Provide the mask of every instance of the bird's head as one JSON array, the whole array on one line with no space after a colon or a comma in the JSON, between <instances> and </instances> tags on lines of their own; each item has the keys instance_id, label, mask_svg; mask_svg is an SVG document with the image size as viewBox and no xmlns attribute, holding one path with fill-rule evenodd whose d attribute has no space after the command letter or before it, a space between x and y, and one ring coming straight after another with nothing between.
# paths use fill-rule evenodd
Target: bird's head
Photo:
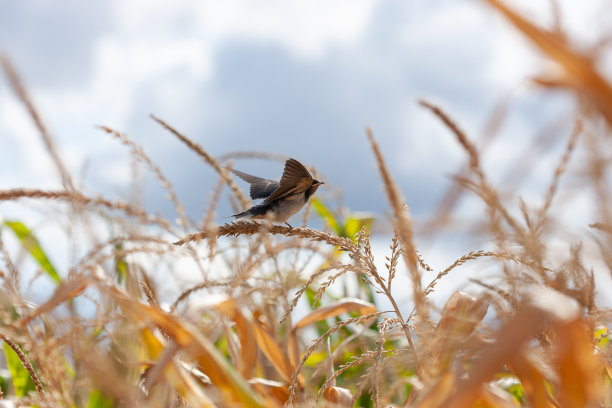
<instances>
[{"instance_id":1,"label":"bird's head","mask_svg":"<svg viewBox=\"0 0 612 408\"><path fill-rule=\"evenodd\" d=\"M316 191L320 185L325 184L324 182L319 181L315 179L313 179L312 184L307 193L308 193L308 197L312 196Z\"/></svg>"}]
</instances>

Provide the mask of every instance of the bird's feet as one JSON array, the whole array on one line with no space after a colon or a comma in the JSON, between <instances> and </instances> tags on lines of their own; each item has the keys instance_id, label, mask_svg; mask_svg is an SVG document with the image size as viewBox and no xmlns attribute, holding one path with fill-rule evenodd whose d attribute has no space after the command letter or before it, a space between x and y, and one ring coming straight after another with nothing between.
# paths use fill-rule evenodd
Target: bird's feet
<instances>
[{"instance_id":1,"label":"bird's feet","mask_svg":"<svg viewBox=\"0 0 612 408\"><path fill-rule=\"evenodd\" d=\"M284 223L290 228L288 229L293 229L293 227L287 222Z\"/></svg>"}]
</instances>

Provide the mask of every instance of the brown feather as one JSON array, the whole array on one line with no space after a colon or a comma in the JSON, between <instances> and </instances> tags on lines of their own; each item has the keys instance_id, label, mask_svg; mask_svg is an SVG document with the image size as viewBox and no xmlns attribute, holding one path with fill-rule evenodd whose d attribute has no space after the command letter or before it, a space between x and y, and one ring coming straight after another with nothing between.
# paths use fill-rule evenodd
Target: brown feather
<instances>
[{"instance_id":1,"label":"brown feather","mask_svg":"<svg viewBox=\"0 0 612 408\"><path fill-rule=\"evenodd\" d=\"M294 194L302 193L312 186L313 179L309 172L301 163L292 158L286 161L284 171L280 181L280 186L262 204L268 204L274 201L288 196Z\"/></svg>"}]
</instances>

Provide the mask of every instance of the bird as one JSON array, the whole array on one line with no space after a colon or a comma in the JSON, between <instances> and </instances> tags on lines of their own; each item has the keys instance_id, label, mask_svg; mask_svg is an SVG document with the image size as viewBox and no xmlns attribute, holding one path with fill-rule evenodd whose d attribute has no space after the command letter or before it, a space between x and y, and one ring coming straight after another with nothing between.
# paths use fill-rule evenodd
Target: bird
<instances>
[{"instance_id":1,"label":"bird","mask_svg":"<svg viewBox=\"0 0 612 408\"><path fill-rule=\"evenodd\" d=\"M295 159L291 158L286 161L282 176L279 182L258 177L233 169L232 172L237 176L250 184L250 197L254 200L263 198L265 200L243 212L231 216L237 219L242 218L260 219L269 217L272 222L283 222L291 228L293 227L286 221L301 209L324 182L314 179L305 166Z\"/></svg>"}]
</instances>

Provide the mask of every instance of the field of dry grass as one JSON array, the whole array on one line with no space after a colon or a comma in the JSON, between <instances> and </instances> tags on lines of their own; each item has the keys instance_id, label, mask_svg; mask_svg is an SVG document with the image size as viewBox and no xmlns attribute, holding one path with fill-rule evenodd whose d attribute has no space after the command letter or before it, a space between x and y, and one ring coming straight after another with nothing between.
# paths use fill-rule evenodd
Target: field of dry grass
<instances>
[{"instance_id":1,"label":"field of dry grass","mask_svg":"<svg viewBox=\"0 0 612 408\"><path fill-rule=\"evenodd\" d=\"M562 31L543 31L497 0L486 0L558 67L554 75L537 77L534 84L574 95L579 108L563 149L550 173L550 185L542 193L541 205L533 207L495 187L481 165L483 157L474 141L445 110L425 100L419 104L441 122L466 152L468 165L455 176L456 185L447 193L428 229L430 235L444 231L453 205L466 193L480 197L486 212L469 230L486 236L492 249L467 253L446 268L434 272L419 252L411 216L372 130L366 131L389 205L394 234L383 269L375 267L368 221L358 217L340 218L319 199L303 215L317 213L326 224L324 230L242 221L216 226L213 215L223 187L229 187L237 211L251 205L226 168L203 148L159 118L152 118L216 170L220 178L206 213L198 223L189 219L169 180L139 145L115 129L100 127L121 143L159 180L176 208L177 222L150 213L133 202L123 202L81 192L59 154L21 79L4 56L1 65L17 96L28 110L60 175L63 189L55 191L27 189L0 190L0 200L25 207L44 201L50 220L59 213L71 221L64 238L87 253L60 274L27 220L3 220L0 241L0 332L6 369L0 372L0 407L25 406L52 407L279 407L283 406L464 407L612 407L612 350L609 339L612 310L599 306L596 293L612 293L612 289L596 285L596 274L612 275L612 138L612 86L597 70L598 57L606 50L606 43L588 53L574 49ZM559 232L560 224L551 214L561 195L561 180L568 176L570 160L582 192L589 192L598 215L585 238L600 252L584 254L584 241L567 241L565 254L550 251L551 241L577 236ZM483 290L476 296L456 291L438 311L430 299L438 283L458 267L486 258L503 281L475 280ZM9 251L3 240L10 236L21 244L22 252L35 261L42 277L52 279L55 289L42 304L33 304L23 280L22 256ZM200 283L187 288L169 304L160 304L158 295L169 276L160 276L159 270L176 269L179 261L189 261L201 274ZM412 310L403 310L397 303L396 271L402 269L409 275ZM329 287L349 280L356 289L357 297L338 296ZM96 311L84 316L74 305L80 299L86 299ZM222 259L230 274L210 273L213 259ZM377 308L376 296L387 298L391 310ZM105 236L92 226L102 223L111 226ZM298 303L310 309L296 318ZM315 271L304 267L316 260ZM423 276L438 272L430 282Z\"/></svg>"}]
</instances>

